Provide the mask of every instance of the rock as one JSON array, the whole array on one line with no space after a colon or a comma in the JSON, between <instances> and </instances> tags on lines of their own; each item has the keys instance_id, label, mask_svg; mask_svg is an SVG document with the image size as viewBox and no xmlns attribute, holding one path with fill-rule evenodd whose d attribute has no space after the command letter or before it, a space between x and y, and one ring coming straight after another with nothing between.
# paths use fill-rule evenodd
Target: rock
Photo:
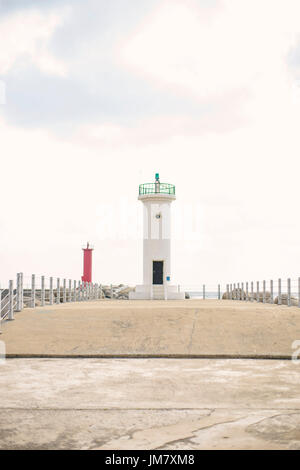
<instances>
[{"instance_id":1,"label":"rock","mask_svg":"<svg viewBox=\"0 0 300 470\"><path fill-rule=\"evenodd\" d=\"M237 288L232 291L232 299L246 300L247 295L246 291L241 289L242 288ZM259 302L263 302L263 292L259 292L257 297L257 295L256 291L255 293L254 291L252 299L256 301L258 297L259 301ZM269 291L265 291L265 303L269 303L271 298L271 294ZM224 292L223 296L222 297L223 300L227 300L230 299L230 293ZM251 300L251 293L252 292L248 291L248 300Z\"/></svg>"},{"instance_id":2,"label":"rock","mask_svg":"<svg viewBox=\"0 0 300 470\"><path fill-rule=\"evenodd\" d=\"M104 298L111 298L111 289L109 285L109 287L107 286L102 286L102 291Z\"/></svg>"},{"instance_id":3,"label":"rock","mask_svg":"<svg viewBox=\"0 0 300 470\"><path fill-rule=\"evenodd\" d=\"M281 294L281 304L283 305L287 305L288 303L287 298L287 294ZM291 305L294 306L298 306L298 298L297 298L293 296L291 298ZM274 301L275 304L278 304L278 296L277 296Z\"/></svg>"},{"instance_id":4,"label":"rock","mask_svg":"<svg viewBox=\"0 0 300 470\"><path fill-rule=\"evenodd\" d=\"M23 302L24 308L31 308L31 297L23 296ZM39 306L41 305L41 301L40 300L36 298L35 301L35 306Z\"/></svg>"},{"instance_id":5,"label":"rock","mask_svg":"<svg viewBox=\"0 0 300 470\"><path fill-rule=\"evenodd\" d=\"M263 292L259 292L257 297L257 293L255 291L253 294L253 298L255 301L259 300L259 302L263 302ZM265 302L268 303L270 302L271 297L271 293L268 291L266 291L265 294Z\"/></svg>"},{"instance_id":6,"label":"rock","mask_svg":"<svg viewBox=\"0 0 300 470\"><path fill-rule=\"evenodd\" d=\"M223 293L222 299L225 300L227 300L231 298L231 294L232 295L232 299L238 299L242 300L246 299L246 292L240 288L237 288L232 290L232 293L229 293L228 295L227 291Z\"/></svg>"},{"instance_id":7,"label":"rock","mask_svg":"<svg viewBox=\"0 0 300 470\"><path fill-rule=\"evenodd\" d=\"M133 291L136 289L135 288L122 284L115 286L113 284L112 288L113 298L116 299L128 300L129 298L129 292ZM111 297L111 286L102 286L103 297L106 298L110 299Z\"/></svg>"},{"instance_id":8,"label":"rock","mask_svg":"<svg viewBox=\"0 0 300 470\"><path fill-rule=\"evenodd\" d=\"M190 294L187 292L185 292L185 299L190 299Z\"/></svg>"},{"instance_id":9,"label":"rock","mask_svg":"<svg viewBox=\"0 0 300 470\"><path fill-rule=\"evenodd\" d=\"M123 295L128 295L129 293L130 292L134 290L134 288L126 286L124 286L116 292L117 297L118 296Z\"/></svg>"}]
</instances>

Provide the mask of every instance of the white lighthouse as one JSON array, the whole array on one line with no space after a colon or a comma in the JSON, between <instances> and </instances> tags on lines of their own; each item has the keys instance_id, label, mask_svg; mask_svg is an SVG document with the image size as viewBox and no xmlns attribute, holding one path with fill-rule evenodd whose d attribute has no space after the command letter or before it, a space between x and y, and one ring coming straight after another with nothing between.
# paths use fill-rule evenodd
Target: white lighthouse
<instances>
[{"instance_id":1,"label":"white lighthouse","mask_svg":"<svg viewBox=\"0 0 300 470\"><path fill-rule=\"evenodd\" d=\"M176 199L175 192L175 186L170 184L160 182L159 174L155 174L155 183L140 184L139 189L139 199L143 204L144 213L143 218L143 285L136 286L135 292L130 292L130 299L185 299L185 292L180 292L178 286L171 285L171 262L170 258L171 252L171 203Z\"/></svg>"}]
</instances>

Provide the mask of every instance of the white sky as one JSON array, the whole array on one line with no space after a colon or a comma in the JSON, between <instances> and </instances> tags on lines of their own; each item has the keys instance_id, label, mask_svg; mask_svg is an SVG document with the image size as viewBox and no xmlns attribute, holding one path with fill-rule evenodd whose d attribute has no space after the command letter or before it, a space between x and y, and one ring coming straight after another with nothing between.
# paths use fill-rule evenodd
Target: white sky
<instances>
[{"instance_id":1,"label":"white sky","mask_svg":"<svg viewBox=\"0 0 300 470\"><path fill-rule=\"evenodd\" d=\"M0 260L1 270L0 279L2 286L18 272L65 276L80 280L82 272L81 245L88 240L94 244L94 281L141 283L142 257L139 235L142 212L137 196L138 184L152 181L156 172L160 173L161 181L176 184L177 200L173 205L172 277L175 282L192 285L225 283L300 275L299 156L300 92L299 88L300 40L299 30L300 2L292 0L227 0L211 2L198 0L167 0L139 3L139 10L121 9L119 0L111 0L108 9L102 1L46 2L42 8L36 1L3 3L4 7L0 12L0 78L6 89L6 101L0 106L1 176Z\"/></svg>"}]
</instances>

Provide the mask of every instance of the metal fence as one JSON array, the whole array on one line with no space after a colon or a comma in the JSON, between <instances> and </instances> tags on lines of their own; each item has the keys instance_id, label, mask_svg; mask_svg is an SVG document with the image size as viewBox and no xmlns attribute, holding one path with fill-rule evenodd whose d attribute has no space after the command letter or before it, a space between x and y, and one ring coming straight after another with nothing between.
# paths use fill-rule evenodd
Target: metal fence
<instances>
[{"instance_id":1,"label":"metal fence","mask_svg":"<svg viewBox=\"0 0 300 470\"><path fill-rule=\"evenodd\" d=\"M232 300L252 301L274 304L300 307L300 277L296 279L284 279L280 278L277 280L267 280L246 282L227 284L225 298Z\"/></svg>"},{"instance_id":2,"label":"metal fence","mask_svg":"<svg viewBox=\"0 0 300 470\"><path fill-rule=\"evenodd\" d=\"M103 298L103 292L101 284L90 283L68 279L63 279L59 278L31 275L30 278L24 277L23 273L18 273L16 277L16 284L14 288L14 281L10 279L8 289L0 289L0 322L4 320L14 320L14 312L19 312L28 307L33 308L40 306L59 304L69 302L77 302L94 300Z\"/></svg>"},{"instance_id":3,"label":"metal fence","mask_svg":"<svg viewBox=\"0 0 300 470\"><path fill-rule=\"evenodd\" d=\"M220 284L200 284L196 285L181 285L177 287L181 292L185 292L187 298L196 299L216 299L221 300L222 296L225 291L223 286Z\"/></svg>"},{"instance_id":4,"label":"metal fence","mask_svg":"<svg viewBox=\"0 0 300 470\"><path fill-rule=\"evenodd\" d=\"M175 186L171 184L165 183L155 182L157 183L147 183L139 185L139 195L154 194L160 193L163 194L168 194L175 195Z\"/></svg>"}]
</instances>

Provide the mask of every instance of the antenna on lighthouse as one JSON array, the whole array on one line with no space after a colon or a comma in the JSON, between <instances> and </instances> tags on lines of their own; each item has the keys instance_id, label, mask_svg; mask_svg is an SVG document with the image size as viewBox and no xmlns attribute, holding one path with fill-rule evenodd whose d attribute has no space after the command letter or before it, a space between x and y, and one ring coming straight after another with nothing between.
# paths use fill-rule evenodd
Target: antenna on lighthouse
<instances>
[{"instance_id":1,"label":"antenna on lighthouse","mask_svg":"<svg viewBox=\"0 0 300 470\"><path fill-rule=\"evenodd\" d=\"M156 173L155 176L155 193L159 193L160 191L160 186L159 173Z\"/></svg>"}]
</instances>

